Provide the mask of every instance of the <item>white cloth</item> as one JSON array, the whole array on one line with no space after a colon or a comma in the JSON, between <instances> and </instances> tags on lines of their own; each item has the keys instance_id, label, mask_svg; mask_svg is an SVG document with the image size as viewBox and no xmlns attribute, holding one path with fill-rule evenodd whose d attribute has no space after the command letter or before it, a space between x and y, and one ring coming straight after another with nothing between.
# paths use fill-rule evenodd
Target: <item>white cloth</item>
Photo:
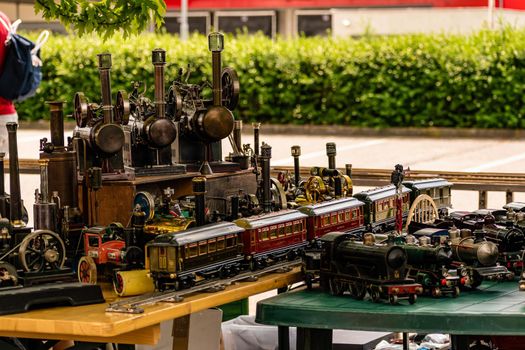
<instances>
[{"instance_id":1,"label":"white cloth","mask_svg":"<svg viewBox=\"0 0 525 350\"><path fill-rule=\"evenodd\" d=\"M0 152L4 152L7 158L8 152L8 133L6 128L6 124L9 122L18 122L18 116L16 112L14 114L0 115Z\"/></svg>"}]
</instances>

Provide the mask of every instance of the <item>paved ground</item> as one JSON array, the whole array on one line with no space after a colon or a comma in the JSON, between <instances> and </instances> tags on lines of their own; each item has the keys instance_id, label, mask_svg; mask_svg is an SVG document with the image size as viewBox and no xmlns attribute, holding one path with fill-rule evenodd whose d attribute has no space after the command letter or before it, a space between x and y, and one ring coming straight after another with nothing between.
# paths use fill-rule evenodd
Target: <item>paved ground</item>
<instances>
[{"instance_id":1,"label":"paved ground","mask_svg":"<svg viewBox=\"0 0 525 350\"><path fill-rule=\"evenodd\" d=\"M327 160L325 148L326 142L335 142L337 146L337 166L342 166L346 163L350 163L357 168L391 168L398 163L416 170L443 170L481 172L525 172L525 140L506 138L428 138L390 137L386 135L377 137L337 136L306 136L274 134L266 135L262 132L260 139L272 146L272 165L293 165L293 159L290 154L290 146L300 144L302 152L301 166L327 166ZM21 127L18 136L20 158L38 158L39 139L50 136L47 130L25 130ZM23 187L22 196L32 218L32 204L34 200L34 190L39 186L39 177L35 175L23 175L21 181ZM477 193L465 191L453 191L453 205L455 209L472 210L477 209ZM502 207L505 199L503 193L489 193L489 207ZM250 299L250 311L254 314L256 301L274 294L270 292ZM253 143L252 133L245 133L243 137L243 143ZM515 194L515 200L525 201L525 193ZM232 148L225 142L223 147L225 154ZM362 190L356 187L355 191ZM72 135L68 131L67 136Z\"/></svg>"}]
</instances>

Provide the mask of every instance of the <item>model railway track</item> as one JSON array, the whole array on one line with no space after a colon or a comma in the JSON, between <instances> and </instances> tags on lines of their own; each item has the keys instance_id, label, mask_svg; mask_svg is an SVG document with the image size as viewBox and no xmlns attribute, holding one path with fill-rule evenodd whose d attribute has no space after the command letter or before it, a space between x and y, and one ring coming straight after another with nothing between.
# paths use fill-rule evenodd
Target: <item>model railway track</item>
<instances>
[{"instance_id":1,"label":"model railway track","mask_svg":"<svg viewBox=\"0 0 525 350\"><path fill-rule=\"evenodd\" d=\"M287 271L301 264L301 260L296 260L289 262L285 262L270 266L261 270L244 272L230 278L219 280L211 280L198 284L191 288L178 291L167 291L150 293L135 297L128 298L110 303L105 312L128 313L136 314L145 312L143 306L152 305L161 302L182 302L185 296L199 292L213 292L222 290L227 286L237 282L241 282L245 280L252 281L261 275L272 272Z\"/></svg>"},{"instance_id":2,"label":"model railway track","mask_svg":"<svg viewBox=\"0 0 525 350\"><path fill-rule=\"evenodd\" d=\"M404 179L413 180L440 177L454 183L454 189L459 190L473 190L521 192L525 192L525 174L519 173L501 173L481 172L477 173L446 171L416 170L410 170L409 175ZM391 169L378 169L354 168L352 171L352 179L355 186L380 186L390 184ZM26 174L39 174L39 169L38 160L34 159L19 159L20 172ZM274 167L272 170L274 176L281 171L287 171L293 175L293 167L289 167ZM301 167L301 177L308 177L310 174L310 167ZM5 160L4 165L7 171L9 162ZM345 171L341 167L340 171Z\"/></svg>"},{"instance_id":3,"label":"model railway track","mask_svg":"<svg viewBox=\"0 0 525 350\"><path fill-rule=\"evenodd\" d=\"M405 178L405 180L416 180L440 177L446 179L454 184L453 189L458 190L493 191L525 192L525 174L519 173L497 173L481 172L477 173L446 171L410 170L409 174ZM390 184L390 177L393 169L377 169L353 168L351 177L354 185L359 186L381 186ZM272 177L281 171L287 171L292 175L295 170L291 167L276 167L272 168ZM301 167L301 175L304 179L310 176L310 167ZM339 169L344 173L345 169Z\"/></svg>"}]
</instances>

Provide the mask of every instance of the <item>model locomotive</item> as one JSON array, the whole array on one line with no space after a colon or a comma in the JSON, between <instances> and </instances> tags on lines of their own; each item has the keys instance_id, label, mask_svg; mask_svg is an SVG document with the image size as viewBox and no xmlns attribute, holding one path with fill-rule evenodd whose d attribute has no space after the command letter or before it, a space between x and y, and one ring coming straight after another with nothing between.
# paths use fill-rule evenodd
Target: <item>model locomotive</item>
<instances>
[{"instance_id":1,"label":"model locomotive","mask_svg":"<svg viewBox=\"0 0 525 350\"><path fill-rule=\"evenodd\" d=\"M406 278L407 256L406 252L402 246L386 244L376 244L371 233L366 235L363 242L354 241L348 233L334 232L322 236L323 249L321 254L320 281L322 288L335 295L340 295L348 291L354 298L361 299L368 294L374 303L384 299L395 305L401 299L407 299L410 304L416 303L417 295L423 293L423 287L412 279Z\"/></svg>"}]
</instances>

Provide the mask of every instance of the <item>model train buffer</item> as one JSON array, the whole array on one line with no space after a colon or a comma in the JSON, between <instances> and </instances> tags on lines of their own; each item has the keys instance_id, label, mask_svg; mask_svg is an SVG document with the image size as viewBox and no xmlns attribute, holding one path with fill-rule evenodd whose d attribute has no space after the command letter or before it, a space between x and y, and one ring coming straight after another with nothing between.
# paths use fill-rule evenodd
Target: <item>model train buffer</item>
<instances>
[{"instance_id":1,"label":"model train buffer","mask_svg":"<svg viewBox=\"0 0 525 350\"><path fill-rule=\"evenodd\" d=\"M126 313L138 314L144 312L144 307L150 305L162 302L182 302L185 296L199 292L217 292L223 290L228 286L236 282L253 282L257 280L259 276L269 273L283 273L288 272L294 268L301 265L301 259L279 263L260 270L252 271L248 271L226 279L205 281L190 288L176 291L172 290L150 293L117 301L109 304L105 311L107 312Z\"/></svg>"}]
</instances>

